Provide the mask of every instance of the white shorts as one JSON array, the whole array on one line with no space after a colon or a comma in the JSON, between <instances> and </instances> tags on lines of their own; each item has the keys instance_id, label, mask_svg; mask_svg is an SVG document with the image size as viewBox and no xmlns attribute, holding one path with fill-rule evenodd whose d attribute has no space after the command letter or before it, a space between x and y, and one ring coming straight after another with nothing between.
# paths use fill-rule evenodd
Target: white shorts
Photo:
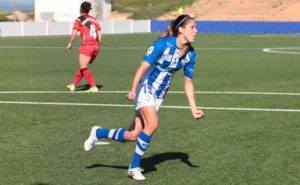
<instances>
[{"instance_id":1,"label":"white shorts","mask_svg":"<svg viewBox=\"0 0 300 185\"><path fill-rule=\"evenodd\" d=\"M147 84L140 83L137 88L136 92L135 109L136 110L138 110L143 107L150 106L155 106L156 110L157 112L163 101L163 99L156 97L154 93L153 94L151 88L147 87Z\"/></svg>"}]
</instances>

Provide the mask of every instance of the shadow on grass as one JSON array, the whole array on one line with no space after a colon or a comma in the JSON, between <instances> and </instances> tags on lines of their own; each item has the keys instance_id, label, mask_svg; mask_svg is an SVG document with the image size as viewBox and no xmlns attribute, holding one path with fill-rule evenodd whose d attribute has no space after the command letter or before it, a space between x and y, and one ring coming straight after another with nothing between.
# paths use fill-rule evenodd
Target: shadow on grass
<instances>
[{"instance_id":1,"label":"shadow on grass","mask_svg":"<svg viewBox=\"0 0 300 185\"><path fill-rule=\"evenodd\" d=\"M200 167L196 165L193 165L189 160L189 155L185 153L179 152L168 152L164 153L156 154L150 157L141 160L141 166L144 170L143 174L145 174L157 170L156 165L169 160L179 160L190 167L195 168ZM86 169L89 169L101 167L113 168L120 169L128 169L128 166L120 165L115 165L97 164L93 164L91 165L86 167Z\"/></svg>"},{"instance_id":2,"label":"shadow on grass","mask_svg":"<svg viewBox=\"0 0 300 185\"><path fill-rule=\"evenodd\" d=\"M76 87L76 91L85 91L89 89L90 87L90 85L88 84L83 84L85 85L80 85ZM99 88L97 89L100 89L104 86L102 85L95 85Z\"/></svg>"},{"instance_id":3,"label":"shadow on grass","mask_svg":"<svg viewBox=\"0 0 300 185\"><path fill-rule=\"evenodd\" d=\"M158 169L154 166L156 165L166 161L173 160L179 160L190 167L195 168L200 167L196 165L193 165L189 160L189 155L185 153L179 152L167 152L165 153L156 154L148 158L142 159L141 164L142 168L144 168L144 174L154 171L155 171Z\"/></svg>"}]
</instances>

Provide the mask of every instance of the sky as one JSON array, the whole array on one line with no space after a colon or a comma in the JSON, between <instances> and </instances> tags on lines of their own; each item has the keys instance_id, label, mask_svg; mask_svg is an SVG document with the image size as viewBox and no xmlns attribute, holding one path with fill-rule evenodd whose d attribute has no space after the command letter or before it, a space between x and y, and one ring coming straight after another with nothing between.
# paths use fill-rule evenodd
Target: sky
<instances>
[{"instance_id":1,"label":"sky","mask_svg":"<svg viewBox=\"0 0 300 185\"><path fill-rule=\"evenodd\" d=\"M24 11L28 10L27 11L31 10L32 11L34 7L34 0L15 0L16 2L17 11L18 10ZM13 8L13 4L14 0L0 0L0 11L11 12Z\"/></svg>"}]
</instances>

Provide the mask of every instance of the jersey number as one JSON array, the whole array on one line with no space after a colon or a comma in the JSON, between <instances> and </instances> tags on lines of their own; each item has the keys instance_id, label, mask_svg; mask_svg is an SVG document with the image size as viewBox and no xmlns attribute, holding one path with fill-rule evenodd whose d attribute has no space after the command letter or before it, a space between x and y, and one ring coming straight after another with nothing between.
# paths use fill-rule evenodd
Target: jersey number
<instances>
[{"instance_id":1,"label":"jersey number","mask_svg":"<svg viewBox=\"0 0 300 185\"><path fill-rule=\"evenodd\" d=\"M89 33L91 37L92 37L96 40L97 39L97 35L96 30L94 25L92 25L91 24Z\"/></svg>"}]
</instances>

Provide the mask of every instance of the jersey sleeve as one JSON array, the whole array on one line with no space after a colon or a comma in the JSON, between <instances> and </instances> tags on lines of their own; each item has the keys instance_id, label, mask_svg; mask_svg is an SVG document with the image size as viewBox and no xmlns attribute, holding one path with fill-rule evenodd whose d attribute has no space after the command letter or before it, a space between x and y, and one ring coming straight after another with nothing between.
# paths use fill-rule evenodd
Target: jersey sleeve
<instances>
[{"instance_id":1,"label":"jersey sleeve","mask_svg":"<svg viewBox=\"0 0 300 185\"><path fill-rule=\"evenodd\" d=\"M73 29L80 30L81 23L77 18L74 23Z\"/></svg>"},{"instance_id":2,"label":"jersey sleeve","mask_svg":"<svg viewBox=\"0 0 300 185\"><path fill-rule=\"evenodd\" d=\"M149 48L143 59L147 62L152 65L153 64L156 62L159 57L163 54L165 47L166 43L165 39L160 39L156 41L155 41L151 47L149 47Z\"/></svg>"},{"instance_id":3,"label":"jersey sleeve","mask_svg":"<svg viewBox=\"0 0 300 185\"><path fill-rule=\"evenodd\" d=\"M95 27L96 31L97 31L101 30L101 26L98 22Z\"/></svg>"},{"instance_id":4,"label":"jersey sleeve","mask_svg":"<svg viewBox=\"0 0 300 185\"><path fill-rule=\"evenodd\" d=\"M196 53L194 52L192 52L188 54L187 60L189 60L185 66L184 67L184 76L186 77L193 78L195 64L196 62Z\"/></svg>"}]
</instances>

